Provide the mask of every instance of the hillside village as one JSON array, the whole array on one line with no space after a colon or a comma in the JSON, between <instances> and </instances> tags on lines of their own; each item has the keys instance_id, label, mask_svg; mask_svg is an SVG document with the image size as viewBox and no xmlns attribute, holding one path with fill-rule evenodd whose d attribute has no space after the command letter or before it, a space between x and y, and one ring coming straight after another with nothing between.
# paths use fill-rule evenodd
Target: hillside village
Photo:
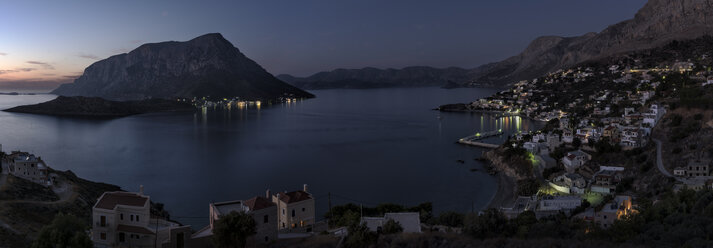
<instances>
[{"instance_id":1,"label":"hillside village","mask_svg":"<svg viewBox=\"0 0 713 248\"><path fill-rule=\"evenodd\" d=\"M547 122L546 128L535 132L515 134L503 145L485 156L494 161L495 169L521 180L518 190L520 197L499 209L507 216L513 218L526 211L533 211L538 218L565 213L570 216L598 223L604 228L610 227L615 219L623 219L637 212L636 202L637 196L655 197L669 189L677 192L685 189L700 190L713 189L710 134L713 124L710 110L713 106L713 73L711 69L710 36L682 44L675 42L665 47L586 63L575 68L558 70L536 79L518 82L511 88L468 104L442 106L440 111L501 111Z\"/></svg>"}]
</instances>

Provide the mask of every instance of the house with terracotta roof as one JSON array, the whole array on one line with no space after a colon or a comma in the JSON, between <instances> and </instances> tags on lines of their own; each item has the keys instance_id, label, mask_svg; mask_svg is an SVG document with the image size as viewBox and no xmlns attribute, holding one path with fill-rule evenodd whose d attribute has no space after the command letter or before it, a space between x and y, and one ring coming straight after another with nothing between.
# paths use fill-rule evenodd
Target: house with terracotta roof
<instances>
[{"instance_id":1,"label":"house with terracotta roof","mask_svg":"<svg viewBox=\"0 0 713 248\"><path fill-rule=\"evenodd\" d=\"M247 239L248 244L266 244L277 240L277 206L269 199L270 195L268 190L265 197L258 196L245 200L240 200L212 203L209 204L209 225L193 234L191 237L190 247L209 247L211 244L211 240L216 222L223 216L233 212L245 212L253 218L256 224L256 234Z\"/></svg>"},{"instance_id":2,"label":"house with terracotta roof","mask_svg":"<svg viewBox=\"0 0 713 248\"><path fill-rule=\"evenodd\" d=\"M591 160L591 155L588 154L580 150L569 152L568 151L567 155L562 158L562 162L567 172L571 173L575 172L575 170L583 165L590 160Z\"/></svg>"},{"instance_id":3,"label":"house with terracotta roof","mask_svg":"<svg viewBox=\"0 0 713 248\"><path fill-rule=\"evenodd\" d=\"M303 186L303 190L288 192L281 192L272 196L272 201L277 205L278 215L278 229L293 229L298 228L303 229L307 232L311 232L311 228L315 223L315 202L312 194L308 193L306 184Z\"/></svg>"},{"instance_id":4,"label":"house with terracotta roof","mask_svg":"<svg viewBox=\"0 0 713 248\"><path fill-rule=\"evenodd\" d=\"M185 247L191 232L190 226L183 226L177 223L166 220L151 217L150 210L150 197L143 194L143 186L139 192L105 192L93 207L93 216L91 238L95 247L167 247Z\"/></svg>"}]
</instances>

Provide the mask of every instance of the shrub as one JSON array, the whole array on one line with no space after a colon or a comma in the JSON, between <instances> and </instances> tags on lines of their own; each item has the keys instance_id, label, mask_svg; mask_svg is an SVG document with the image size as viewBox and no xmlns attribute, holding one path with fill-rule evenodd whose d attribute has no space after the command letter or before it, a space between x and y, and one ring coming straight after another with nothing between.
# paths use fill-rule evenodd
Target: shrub
<instances>
[{"instance_id":1,"label":"shrub","mask_svg":"<svg viewBox=\"0 0 713 248\"><path fill-rule=\"evenodd\" d=\"M382 227L382 233L385 234L393 234L403 232L403 227L397 222L392 219L387 220Z\"/></svg>"},{"instance_id":2,"label":"shrub","mask_svg":"<svg viewBox=\"0 0 713 248\"><path fill-rule=\"evenodd\" d=\"M436 224L438 224L453 227L462 227L464 222L465 215L457 212L452 211L449 211L441 213L437 219Z\"/></svg>"},{"instance_id":3,"label":"shrub","mask_svg":"<svg viewBox=\"0 0 713 248\"><path fill-rule=\"evenodd\" d=\"M86 224L82 222L82 220L72 215L66 215L61 213L56 215L50 224L42 228L37 239L32 245L33 248L67 247L75 247L79 248L84 247L93 247L92 242L86 232L88 228Z\"/></svg>"}]
</instances>

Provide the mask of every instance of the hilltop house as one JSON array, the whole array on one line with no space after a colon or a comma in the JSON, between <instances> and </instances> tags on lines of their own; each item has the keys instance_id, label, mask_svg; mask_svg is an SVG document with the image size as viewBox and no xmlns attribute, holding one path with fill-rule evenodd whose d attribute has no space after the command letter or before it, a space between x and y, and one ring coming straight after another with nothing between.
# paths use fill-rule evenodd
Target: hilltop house
<instances>
[{"instance_id":1,"label":"hilltop house","mask_svg":"<svg viewBox=\"0 0 713 248\"><path fill-rule=\"evenodd\" d=\"M307 185L305 184L302 190L282 193L282 192L272 196L272 202L277 205L278 216L277 229L290 229L301 228L308 232L311 232L311 227L315 222L315 202L313 196L307 192Z\"/></svg>"},{"instance_id":2,"label":"hilltop house","mask_svg":"<svg viewBox=\"0 0 713 248\"><path fill-rule=\"evenodd\" d=\"M578 150L576 151L568 152L567 155L562 158L562 162L566 168L567 172L572 173L578 168L583 165L588 161L591 160L591 155L581 151L582 150Z\"/></svg>"},{"instance_id":3,"label":"hilltop house","mask_svg":"<svg viewBox=\"0 0 713 248\"><path fill-rule=\"evenodd\" d=\"M106 192L101 196L93 207L92 215L93 217L91 233L91 239L96 247L137 247L141 248L158 247L177 247L169 244L186 244L190 235L190 226L182 226L176 223L164 220L151 218L150 209L150 197L143 194L143 186L139 193L127 192Z\"/></svg>"},{"instance_id":4,"label":"hilltop house","mask_svg":"<svg viewBox=\"0 0 713 248\"><path fill-rule=\"evenodd\" d=\"M49 177L48 167L41 158L27 152L13 151L12 153L4 158L2 162L3 166L7 168L9 174L25 179L44 186L50 186L52 183Z\"/></svg>"},{"instance_id":5,"label":"hilltop house","mask_svg":"<svg viewBox=\"0 0 713 248\"><path fill-rule=\"evenodd\" d=\"M381 232L383 225L389 220L393 220L402 226L404 233L421 233L420 213L416 212L408 212L404 213L387 213L382 217L362 217L361 222L366 224L370 231Z\"/></svg>"}]
</instances>

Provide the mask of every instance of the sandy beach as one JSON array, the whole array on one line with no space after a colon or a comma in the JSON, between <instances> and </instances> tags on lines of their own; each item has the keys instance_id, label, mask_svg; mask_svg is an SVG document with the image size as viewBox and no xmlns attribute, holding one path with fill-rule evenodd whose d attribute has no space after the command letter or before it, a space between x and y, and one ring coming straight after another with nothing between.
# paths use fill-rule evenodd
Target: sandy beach
<instances>
[{"instance_id":1,"label":"sandy beach","mask_svg":"<svg viewBox=\"0 0 713 248\"><path fill-rule=\"evenodd\" d=\"M490 201L486 208L494 208L498 209L501 207L508 207L512 206L517 198L517 182L512 178L508 176L503 173L498 173L496 177L497 183L497 189L496 193Z\"/></svg>"}]
</instances>

